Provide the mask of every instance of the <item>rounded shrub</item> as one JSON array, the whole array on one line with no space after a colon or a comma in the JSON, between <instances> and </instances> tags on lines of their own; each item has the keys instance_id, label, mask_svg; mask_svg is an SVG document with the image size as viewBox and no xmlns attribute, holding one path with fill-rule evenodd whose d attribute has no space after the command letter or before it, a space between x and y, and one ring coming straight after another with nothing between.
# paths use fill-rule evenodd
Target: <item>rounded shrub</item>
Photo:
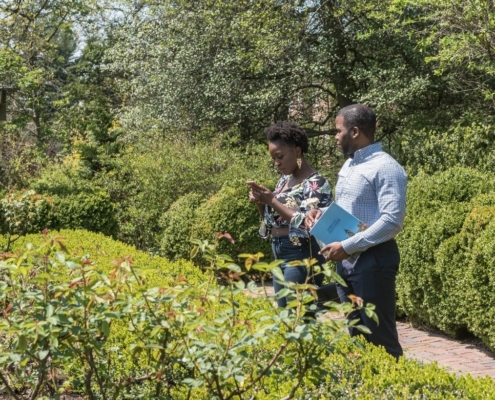
<instances>
[{"instance_id":1,"label":"rounded shrub","mask_svg":"<svg viewBox=\"0 0 495 400\"><path fill-rule=\"evenodd\" d=\"M161 255L172 260L181 258L188 259L193 246L190 241L192 233L195 229L195 220L194 216L197 209L205 200L203 195L195 193L191 193L181 197L172 204L168 210L164 213L160 219L160 225L162 229L162 236L160 250Z\"/></svg>"},{"instance_id":2,"label":"rounded shrub","mask_svg":"<svg viewBox=\"0 0 495 400\"><path fill-rule=\"evenodd\" d=\"M66 196L62 196L52 195L53 207L47 218L46 228L59 230L60 229L83 229L95 232L100 232L106 235L115 237L118 230L118 223L116 217L116 209L109 196L106 192L97 189L90 192L85 192L73 193Z\"/></svg>"},{"instance_id":3,"label":"rounded shrub","mask_svg":"<svg viewBox=\"0 0 495 400\"><path fill-rule=\"evenodd\" d=\"M179 277L183 277L188 281L197 286L204 282L203 273L197 266L190 262L182 260L180 262L172 261L162 257L154 256L142 251L138 250L134 246L123 243L101 233L96 233L84 230L69 230L65 229L58 231L50 231L49 235L61 237L64 244L72 254L81 256L88 254L96 266L103 271L107 272L113 269L116 261L130 255L134 266L146 268L154 271L154 275L148 276L150 286L159 285L172 285ZM42 241L42 234L29 234L16 241L11 251L21 250L29 243L38 243Z\"/></svg>"},{"instance_id":4,"label":"rounded shrub","mask_svg":"<svg viewBox=\"0 0 495 400\"><path fill-rule=\"evenodd\" d=\"M416 319L424 323L432 325L433 309L443 295L441 286L442 282L441 277L434 267L437 255L437 250L442 243L456 234L461 230L465 217L471 206L467 203L453 203L448 206L443 206L434 212L416 215L408 214L403 232L399 235L398 240L401 252L401 261L397 281L398 306L401 313L406 313L412 320Z\"/></svg>"},{"instance_id":5,"label":"rounded shrub","mask_svg":"<svg viewBox=\"0 0 495 400\"><path fill-rule=\"evenodd\" d=\"M495 331L493 324L495 317L495 224L495 207L491 207L484 212L490 215L490 220L486 227L473 238L473 244L469 251L470 256L465 273L465 281L467 284L465 288L465 297L463 306L466 312L466 320L468 328L473 334L482 339L485 344L491 349L495 351Z\"/></svg>"},{"instance_id":6,"label":"rounded shrub","mask_svg":"<svg viewBox=\"0 0 495 400\"><path fill-rule=\"evenodd\" d=\"M397 280L398 306L400 312L405 314L411 319L427 325L434 326L456 338L470 332L483 339L487 345L493 346L490 336L490 320L481 310L491 309L490 303L485 303L483 293L491 293L493 289L489 275L492 267L489 261L491 246L487 244L490 237L491 222L495 216L495 193L494 180L491 175L467 168L456 167L430 176L422 174L412 179L408 188L407 214L403 231L398 238L401 251L401 265ZM472 302L475 297L479 302Z\"/></svg>"},{"instance_id":7,"label":"rounded shrub","mask_svg":"<svg viewBox=\"0 0 495 400\"><path fill-rule=\"evenodd\" d=\"M45 174L40 180L33 183L32 187L36 192L50 197L52 201L52 207L46 216L32 232L40 232L45 228L58 230L63 229L84 229L94 232L100 232L106 235L115 237L118 231L117 209L112 202L108 193L102 189L79 177L76 171L68 169L58 169Z\"/></svg>"},{"instance_id":8,"label":"rounded shrub","mask_svg":"<svg viewBox=\"0 0 495 400\"><path fill-rule=\"evenodd\" d=\"M190 234L196 238L213 238L216 232L227 232L232 236L235 241L234 247L225 241L221 242L219 251L233 255L243 253L252 253L263 252L266 261L271 259L271 248L269 242L260 238L258 231L260 223L260 217L259 212L256 206L248 200L248 188L245 181L238 179L227 183L214 195L198 208L196 210L194 218L194 228Z\"/></svg>"},{"instance_id":9,"label":"rounded shrub","mask_svg":"<svg viewBox=\"0 0 495 400\"><path fill-rule=\"evenodd\" d=\"M453 203L471 202L473 198L481 194L495 191L495 180L492 175L478 171L471 168L455 167L445 171L432 174L420 173L409 181L407 192L407 218L410 219L423 214L428 214L442 206L447 206Z\"/></svg>"},{"instance_id":10,"label":"rounded shrub","mask_svg":"<svg viewBox=\"0 0 495 400\"><path fill-rule=\"evenodd\" d=\"M398 361L386 353L384 349L368 344L363 344L366 350L358 350L354 347L339 343L337 351L330 355L324 360L328 373L324 380L320 385L320 396L312 398L339 399L379 400L400 399L435 399L439 400L476 399L492 399L495 382L490 378L473 378L469 376L457 376L439 367L436 363L425 364L403 357Z\"/></svg>"},{"instance_id":11,"label":"rounded shrub","mask_svg":"<svg viewBox=\"0 0 495 400\"><path fill-rule=\"evenodd\" d=\"M430 174L442 170L446 170L458 166L470 167L489 172L494 170L495 166L495 135L493 129L493 116L486 113L482 115L475 115L471 112L464 117L465 121L461 121L455 125L451 124L448 130L434 131L424 129L415 131L414 134L404 136L401 144L402 148L403 160L409 169L415 173L420 169Z\"/></svg>"}]
</instances>

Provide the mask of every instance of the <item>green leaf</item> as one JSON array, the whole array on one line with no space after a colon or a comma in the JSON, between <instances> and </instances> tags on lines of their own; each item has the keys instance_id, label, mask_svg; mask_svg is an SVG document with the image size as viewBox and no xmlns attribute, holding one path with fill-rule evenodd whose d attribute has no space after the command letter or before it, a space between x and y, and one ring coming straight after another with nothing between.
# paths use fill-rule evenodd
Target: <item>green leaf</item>
<instances>
[{"instance_id":1,"label":"green leaf","mask_svg":"<svg viewBox=\"0 0 495 400\"><path fill-rule=\"evenodd\" d=\"M193 259L197 254L199 250L199 246L194 246L191 250L190 254L190 258Z\"/></svg>"},{"instance_id":2,"label":"green leaf","mask_svg":"<svg viewBox=\"0 0 495 400\"><path fill-rule=\"evenodd\" d=\"M282 271L278 266L275 266L271 271L274 276L280 281L284 282L285 281L283 272Z\"/></svg>"},{"instance_id":3,"label":"green leaf","mask_svg":"<svg viewBox=\"0 0 495 400\"><path fill-rule=\"evenodd\" d=\"M24 335L20 335L18 339L16 350L22 353L26 351L27 345L27 339Z\"/></svg>"},{"instance_id":4,"label":"green leaf","mask_svg":"<svg viewBox=\"0 0 495 400\"><path fill-rule=\"evenodd\" d=\"M265 262L258 262L254 264L253 264L251 268L252 269L263 272L267 272L271 270L273 267L272 265Z\"/></svg>"},{"instance_id":5,"label":"green leaf","mask_svg":"<svg viewBox=\"0 0 495 400\"><path fill-rule=\"evenodd\" d=\"M14 353L10 353L12 354L9 354L10 359L14 362L20 362L21 358L19 354Z\"/></svg>"},{"instance_id":6,"label":"green leaf","mask_svg":"<svg viewBox=\"0 0 495 400\"><path fill-rule=\"evenodd\" d=\"M110 326L108 321L107 320L103 320L101 324L101 329L105 336L108 337L110 334Z\"/></svg>"},{"instance_id":7,"label":"green leaf","mask_svg":"<svg viewBox=\"0 0 495 400\"><path fill-rule=\"evenodd\" d=\"M282 289L276 293L276 297L279 298L285 297L289 295L294 294L294 291L290 289L286 288L284 288Z\"/></svg>"},{"instance_id":8,"label":"green leaf","mask_svg":"<svg viewBox=\"0 0 495 400\"><path fill-rule=\"evenodd\" d=\"M55 253L55 256L56 260L63 264L66 261L65 254L66 253L62 252L59 251Z\"/></svg>"},{"instance_id":9,"label":"green leaf","mask_svg":"<svg viewBox=\"0 0 495 400\"><path fill-rule=\"evenodd\" d=\"M40 360L44 360L48 355L51 352L48 350L41 350L38 352L38 356Z\"/></svg>"},{"instance_id":10,"label":"green leaf","mask_svg":"<svg viewBox=\"0 0 495 400\"><path fill-rule=\"evenodd\" d=\"M241 280L242 281L238 281L233 284L239 289L242 290L244 290L246 285L245 286L245 282Z\"/></svg>"},{"instance_id":11,"label":"green leaf","mask_svg":"<svg viewBox=\"0 0 495 400\"><path fill-rule=\"evenodd\" d=\"M361 332L367 334L371 334L371 330L365 326L363 325L356 325L353 327L357 329Z\"/></svg>"},{"instance_id":12,"label":"green leaf","mask_svg":"<svg viewBox=\"0 0 495 400\"><path fill-rule=\"evenodd\" d=\"M59 341L57 337L57 336L52 335L50 338L50 345L52 349L57 349L59 345Z\"/></svg>"}]
</instances>

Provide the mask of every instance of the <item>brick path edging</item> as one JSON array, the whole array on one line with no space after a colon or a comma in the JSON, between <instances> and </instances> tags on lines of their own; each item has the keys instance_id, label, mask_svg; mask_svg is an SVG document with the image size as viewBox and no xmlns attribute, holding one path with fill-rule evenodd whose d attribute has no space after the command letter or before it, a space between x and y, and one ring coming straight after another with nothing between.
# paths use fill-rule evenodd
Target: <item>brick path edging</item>
<instances>
[{"instance_id":1,"label":"brick path edging","mask_svg":"<svg viewBox=\"0 0 495 400\"><path fill-rule=\"evenodd\" d=\"M452 372L464 374L469 374L474 377L481 377L488 376L495 380L495 354L486 350L478 348L474 344L466 343L450 338L440 333L434 332L426 332L413 328L410 324L402 322L397 322L397 327L399 336L399 340L402 346L406 357L425 363L434 362Z\"/></svg>"}]
</instances>

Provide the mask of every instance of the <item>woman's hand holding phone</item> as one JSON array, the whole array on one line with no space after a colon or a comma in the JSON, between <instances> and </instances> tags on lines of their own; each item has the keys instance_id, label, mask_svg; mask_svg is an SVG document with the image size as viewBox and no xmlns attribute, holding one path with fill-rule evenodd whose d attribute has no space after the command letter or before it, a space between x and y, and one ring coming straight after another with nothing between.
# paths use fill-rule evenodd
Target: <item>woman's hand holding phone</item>
<instances>
[{"instance_id":1,"label":"woman's hand holding phone","mask_svg":"<svg viewBox=\"0 0 495 400\"><path fill-rule=\"evenodd\" d=\"M268 203L271 199L273 197L273 193L268 189L260 185L253 181L249 181L248 180L247 185L251 188L249 197L251 201L256 203L258 204L262 203L263 204L268 204Z\"/></svg>"}]
</instances>

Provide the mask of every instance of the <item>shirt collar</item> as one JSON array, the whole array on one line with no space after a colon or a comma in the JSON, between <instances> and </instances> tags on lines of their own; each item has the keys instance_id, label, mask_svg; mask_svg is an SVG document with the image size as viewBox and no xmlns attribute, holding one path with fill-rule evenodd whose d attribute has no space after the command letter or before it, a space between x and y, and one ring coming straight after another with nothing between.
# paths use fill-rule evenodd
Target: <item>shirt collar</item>
<instances>
[{"instance_id":1,"label":"shirt collar","mask_svg":"<svg viewBox=\"0 0 495 400\"><path fill-rule=\"evenodd\" d=\"M356 151L353 156L353 162L358 162L363 160L373 153L380 151L382 151L382 146L381 142L376 142Z\"/></svg>"}]
</instances>

